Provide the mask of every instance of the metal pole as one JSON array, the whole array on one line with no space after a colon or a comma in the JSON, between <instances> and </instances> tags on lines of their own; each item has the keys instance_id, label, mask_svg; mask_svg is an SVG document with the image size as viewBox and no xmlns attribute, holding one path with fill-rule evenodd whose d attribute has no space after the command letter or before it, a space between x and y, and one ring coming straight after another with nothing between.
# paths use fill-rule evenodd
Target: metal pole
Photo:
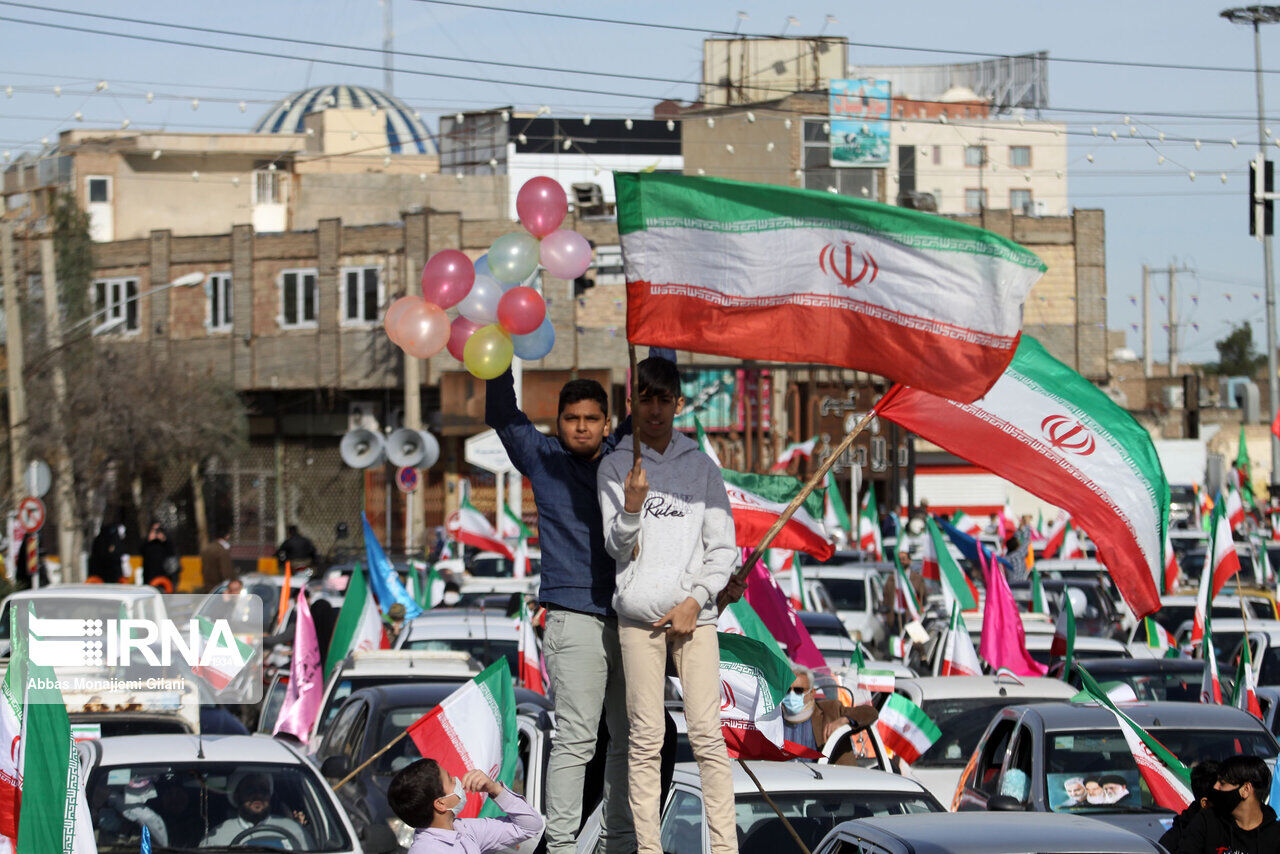
<instances>
[{"instance_id":1,"label":"metal pole","mask_svg":"<svg viewBox=\"0 0 1280 854\"><path fill-rule=\"evenodd\" d=\"M1275 299L1272 240L1265 233L1265 222L1259 221L1256 230L1263 247L1269 406L1268 419L1274 420L1280 400L1280 381L1278 377L1276 327L1275 322ZM1259 152L1263 162L1263 171L1257 176L1258 186L1265 190L1266 140L1264 95L1260 33L1260 22L1255 18L1253 22L1258 124ZM1270 484L1277 483L1277 464L1280 459L1280 439L1273 432L1270 436L1271 460L1271 471Z\"/></svg>"},{"instance_id":2,"label":"metal pole","mask_svg":"<svg viewBox=\"0 0 1280 854\"><path fill-rule=\"evenodd\" d=\"M74 470L62 420L65 416L66 382L63 363L65 354L61 352L63 340L60 325L55 245L52 238L43 238L40 242L41 258L41 271L47 344L51 351L57 352L52 365L52 386L56 416L59 427L56 431L57 456L54 466L57 482L54 492L54 500L58 515L58 552L62 567L62 581L81 581L80 538L74 500Z\"/></svg>"},{"instance_id":3,"label":"metal pole","mask_svg":"<svg viewBox=\"0 0 1280 854\"><path fill-rule=\"evenodd\" d=\"M1142 268L1142 326L1144 370L1144 377L1151 378L1153 371L1152 334L1152 321L1150 307L1150 267L1144 264Z\"/></svg>"},{"instance_id":4,"label":"metal pole","mask_svg":"<svg viewBox=\"0 0 1280 854\"><path fill-rule=\"evenodd\" d=\"M1169 283L1168 292L1168 348L1169 352L1168 365L1168 373L1170 377L1176 376L1178 368L1177 359L1177 305L1176 282L1176 270L1174 265L1170 264L1168 270Z\"/></svg>"},{"instance_id":5,"label":"metal pole","mask_svg":"<svg viewBox=\"0 0 1280 854\"><path fill-rule=\"evenodd\" d=\"M11 501L14 506L25 495L24 472L27 459L27 411L23 378L24 364L24 346L13 238L13 224L0 224L0 264L3 274L3 303L5 315L7 366L8 416L10 436Z\"/></svg>"}]
</instances>

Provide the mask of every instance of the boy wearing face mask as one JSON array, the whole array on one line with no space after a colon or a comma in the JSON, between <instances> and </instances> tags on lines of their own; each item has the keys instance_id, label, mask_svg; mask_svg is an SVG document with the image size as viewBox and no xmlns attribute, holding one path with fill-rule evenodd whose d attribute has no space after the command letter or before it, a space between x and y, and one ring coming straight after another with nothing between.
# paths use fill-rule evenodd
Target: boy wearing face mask
<instances>
[{"instance_id":1,"label":"boy wearing face mask","mask_svg":"<svg viewBox=\"0 0 1280 854\"><path fill-rule=\"evenodd\" d=\"M855 733L874 722L878 715L873 705L844 706L836 700L816 700L812 670L792 662L793 682L783 701L784 739L819 752L832 734L847 723ZM851 751L838 758L835 764L854 764L857 756Z\"/></svg>"},{"instance_id":2,"label":"boy wearing face mask","mask_svg":"<svg viewBox=\"0 0 1280 854\"><path fill-rule=\"evenodd\" d=\"M453 777L433 759L420 759L399 771L393 778L388 789L388 801L394 813L416 831L408 854L434 854L438 852L457 852L461 854L475 854L513 847L542 833L544 821L524 800L479 770L468 770L461 778ZM468 792L483 792L507 814L504 818L457 818L465 810Z\"/></svg>"},{"instance_id":3,"label":"boy wearing face mask","mask_svg":"<svg viewBox=\"0 0 1280 854\"><path fill-rule=\"evenodd\" d=\"M1257 854L1280 851L1280 828L1275 811L1264 803L1270 792L1271 773L1260 757L1236 755L1222 761L1219 766L1217 780L1208 794L1210 808L1204 809L1190 822L1178 843L1177 854Z\"/></svg>"}]
</instances>

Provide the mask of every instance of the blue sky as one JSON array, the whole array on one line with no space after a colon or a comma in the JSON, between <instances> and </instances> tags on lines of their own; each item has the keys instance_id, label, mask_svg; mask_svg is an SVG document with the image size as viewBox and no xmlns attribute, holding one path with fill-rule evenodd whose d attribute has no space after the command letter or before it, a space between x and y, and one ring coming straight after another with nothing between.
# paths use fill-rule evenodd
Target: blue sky
<instances>
[{"instance_id":1,"label":"blue sky","mask_svg":"<svg viewBox=\"0 0 1280 854\"><path fill-rule=\"evenodd\" d=\"M1110 328L1126 330L1136 351L1140 265L1165 266L1175 261L1196 271L1178 276L1184 359L1215 359L1214 343L1236 322L1252 322L1257 343L1264 342L1261 247L1247 233L1247 162L1257 148L1253 73L1172 70L1053 62L1049 72L1050 105L1082 112L1047 112L1084 136L1068 136L1070 200L1074 206L1106 210ZM0 97L0 151L17 152L83 120L83 124L225 131L248 129L273 99L310 84L338 82L382 86L381 71L325 65L329 58L379 66L378 55L154 29L0 4L0 16L251 48L270 56L243 56L0 21L0 88L14 86L12 97ZM502 6L731 31L745 10L742 31L777 34L794 15L788 34L817 32L834 13L825 31L865 43L1008 53L1048 50L1053 57L1253 68L1251 32L1218 18L1219 4L1192 2L942 2L852 4L807 0L780 3L652 0L643 4L613 0L499 0ZM682 82L636 81L398 57L396 65L422 71L496 78L486 83L399 73L394 91L434 123L439 112L511 104L524 108L548 105L558 114L646 116L654 99L694 97L703 36L696 32L618 26L400 0L393 0L397 49L473 59L667 78ZM375 48L381 45L382 11L376 0L225 0L216 4L72 0L66 9ZM944 63L965 57L854 46L853 63ZM1280 70L1280 24L1263 31L1264 67ZM1266 75L1268 111L1280 102L1279 73ZM516 81L614 93L602 94L513 86ZM1087 111L1127 111L1140 135L1132 138L1122 116ZM1166 356L1165 331L1155 329L1155 358ZM146 92L182 96L182 100L129 98ZM75 96L100 80L108 81L107 91ZM1153 312L1161 324L1167 308L1157 300ZM1157 116L1150 113L1194 114L1208 118ZM1201 148L1168 137L1201 139Z\"/></svg>"}]
</instances>

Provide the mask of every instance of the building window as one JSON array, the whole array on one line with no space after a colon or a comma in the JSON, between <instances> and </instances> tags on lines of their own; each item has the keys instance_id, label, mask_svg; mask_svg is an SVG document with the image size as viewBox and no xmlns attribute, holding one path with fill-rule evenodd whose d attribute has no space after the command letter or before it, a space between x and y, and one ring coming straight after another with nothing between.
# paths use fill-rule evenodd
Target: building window
<instances>
[{"instance_id":1,"label":"building window","mask_svg":"<svg viewBox=\"0 0 1280 854\"><path fill-rule=\"evenodd\" d=\"M834 191L838 194L878 200L880 196L879 179L885 170L875 168L831 167L829 119L805 119L803 123L803 148L804 188L824 191Z\"/></svg>"},{"instance_id":2,"label":"building window","mask_svg":"<svg viewBox=\"0 0 1280 854\"><path fill-rule=\"evenodd\" d=\"M111 200L111 181L110 177L104 176L89 176L87 179L87 194L89 203L109 203Z\"/></svg>"},{"instance_id":3,"label":"building window","mask_svg":"<svg viewBox=\"0 0 1280 854\"><path fill-rule=\"evenodd\" d=\"M284 204L284 196L282 175L278 170L254 170L254 189L253 204Z\"/></svg>"},{"instance_id":4,"label":"building window","mask_svg":"<svg viewBox=\"0 0 1280 854\"><path fill-rule=\"evenodd\" d=\"M985 146L966 146L964 157L966 167L980 167L984 165L986 161L986 157Z\"/></svg>"},{"instance_id":5,"label":"building window","mask_svg":"<svg viewBox=\"0 0 1280 854\"><path fill-rule=\"evenodd\" d=\"M979 212L986 207L986 189L965 189L965 210L969 212Z\"/></svg>"},{"instance_id":6,"label":"building window","mask_svg":"<svg viewBox=\"0 0 1280 854\"><path fill-rule=\"evenodd\" d=\"M1011 146L1009 150L1009 165L1012 167L1031 167L1031 150L1029 146Z\"/></svg>"},{"instance_id":7,"label":"building window","mask_svg":"<svg viewBox=\"0 0 1280 854\"><path fill-rule=\"evenodd\" d=\"M942 146L934 145L932 151L932 161L934 165L940 165L941 163Z\"/></svg>"},{"instance_id":8,"label":"building window","mask_svg":"<svg viewBox=\"0 0 1280 854\"><path fill-rule=\"evenodd\" d=\"M374 266L346 267L341 270L343 315L342 322L346 325L377 323L380 316L379 311L382 300L381 285L381 268Z\"/></svg>"},{"instance_id":9,"label":"building window","mask_svg":"<svg viewBox=\"0 0 1280 854\"><path fill-rule=\"evenodd\" d=\"M621 247L617 245L596 246L594 262L596 283L600 285L620 285L625 284L625 278L621 252Z\"/></svg>"},{"instance_id":10,"label":"building window","mask_svg":"<svg viewBox=\"0 0 1280 854\"><path fill-rule=\"evenodd\" d=\"M95 280L93 284L93 334L101 334L111 332L137 333L141 328L138 311L138 278L120 278Z\"/></svg>"},{"instance_id":11,"label":"building window","mask_svg":"<svg viewBox=\"0 0 1280 854\"><path fill-rule=\"evenodd\" d=\"M1010 207L1011 211L1021 213L1030 214L1032 205L1032 191L1028 189L1012 189L1010 192Z\"/></svg>"},{"instance_id":12,"label":"building window","mask_svg":"<svg viewBox=\"0 0 1280 854\"><path fill-rule=\"evenodd\" d=\"M316 326L318 296L317 283L317 273L313 268L300 270L287 270L281 273L280 280L282 307L280 326L285 329L312 328Z\"/></svg>"},{"instance_id":13,"label":"building window","mask_svg":"<svg viewBox=\"0 0 1280 854\"><path fill-rule=\"evenodd\" d=\"M229 331L232 327L233 310L232 297L232 278L230 273L215 273L208 276L205 286L207 297L206 327L211 331Z\"/></svg>"}]
</instances>

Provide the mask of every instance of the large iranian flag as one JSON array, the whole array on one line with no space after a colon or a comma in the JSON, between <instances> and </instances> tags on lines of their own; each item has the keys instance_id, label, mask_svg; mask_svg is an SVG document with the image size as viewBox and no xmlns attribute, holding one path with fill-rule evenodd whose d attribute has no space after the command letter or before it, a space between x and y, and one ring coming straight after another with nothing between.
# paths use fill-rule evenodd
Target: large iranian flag
<instances>
[{"instance_id":1,"label":"large iranian flag","mask_svg":"<svg viewBox=\"0 0 1280 854\"><path fill-rule=\"evenodd\" d=\"M336 666L347 657L357 652L376 649L386 649L390 646L376 602L371 594L365 573L360 565L355 564L338 615L324 662L324 679L327 680Z\"/></svg>"},{"instance_id":2,"label":"large iranian flag","mask_svg":"<svg viewBox=\"0 0 1280 854\"><path fill-rule=\"evenodd\" d=\"M786 656L776 640L749 602L744 598L730 604L722 610L717 625L717 631L722 634L733 634L742 635L764 644L785 660Z\"/></svg>"},{"instance_id":3,"label":"large iranian flag","mask_svg":"<svg viewBox=\"0 0 1280 854\"><path fill-rule=\"evenodd\" d=\"M1120 709L1084 667L1077 667L1084 688L1095 701L1113 713L1144 781L1158 806L1179 813L1188 806L1192 798L1189 770L1176 756Z\"/></svg>"},{"instance_id":4,"label":"large iranian flag","mask_svg":"<svg viewBox=\"0 0 1280 854\"><path fill-rule=\"evenodd\" d=\"M894 387L879 404L879 414L953 453L988 470L1061 507L1089 530L1103 564L1107 567L1134 615L1142 618L1161 605L1154 579L1164 567L1163 548L1171 494L1149 433L1128 414L1089 381L1053 357L1034 339L1024 334L1011 365L987 395L973 404L958 403L918 389Z\"/></svg>"},{"instance_id":5,"label":"large iranian flag","mask_svg":"<svg viewBox=\"0 0 1280 854\"><path fill-rule=\"evenodd\" d=\"M736 758L784 761L795 758L818 758L822 755L785 740L781 702L794 680L794 673L774 642L772 646L742 634L720 633L718 637L720 656L721 704L721 726L729 756Z\"/></svg>"},{"instance_id":6,"label":"large iranian flag","mask_svg":"<svg viewBox=\"0 0 1280 854\"><path fill-rule=\"evenodd\" d=\"M464 497L461 506L446 519L446 530L457 541L484 551L497 553L513 561L515 556L512 550L503 540L488 518L477 509Z\"/></svg>"},{"instance_id":7,"label":"large iranian flag","mask_svg":"<svg viewBox=\"0 0 1280 854\"><path fill-rule=\"evenodd\" d=\"M510 669L505 657L500 657L493 664L449 695L437 706L408 727L408 733L422 756L436 759L451 775L460 777L469 769L478 769L507 787L512 786L518 760L515 700ZM499 810L480 793L471 793L461 817L468 818L480 815L501 814Z\"/></svg>"},{"instance_id":8,"label":"large iranian flag","mask_svg":"<svg viewBox=\"0 0 1280 854\"><path fill-rule=\"evenodd\" d=\"M790 502L804 487L798 479L783 475L764 475L721 469L733 516L737 546L751 548L757 545ZM816 491L810 493L774 539L772 547L776 549L802 551L824 562L835 552L822 525L823 497Z\"/></svg>"},{"instance_id":9,"label":"large iranian flag","mask_svg":"<svg viewBox=\"0 0 1280 854\"><path fill-rule=\"evenodd\" d=\"M631 342L747 359L824 364L864 370L965 401L981 397L1006 367L1018 342L1024 298L1046 268L1038 257L1003 236L933 215L829 193L718 179L654 173L615 173L618 219L628 291L627 336Z\"/></svg>"},{"instance_id":10,"label":"large iranian flag","mask_svg":"<svg viewBox=\"0 0 1280 854\"><path fill-rule=\"evenodd\" d=\"M981 661L976 651L961 614L958 602L953 602L952 611L941 668L940 675L945 676L953 675L972 676L982 675Z\"/></svg>"},{"instance_id":11,"label":"large iranian flag","mask_svg":"<svg viewBox=\"0 0 1280 854\"><path fill-rule=\"evenodd\" d=\"M919 706L900 694L891 694L881 709L876 725L884 745L908 764L914 763L941 735L940 729Z\"/></svg>"}]
</instances>

